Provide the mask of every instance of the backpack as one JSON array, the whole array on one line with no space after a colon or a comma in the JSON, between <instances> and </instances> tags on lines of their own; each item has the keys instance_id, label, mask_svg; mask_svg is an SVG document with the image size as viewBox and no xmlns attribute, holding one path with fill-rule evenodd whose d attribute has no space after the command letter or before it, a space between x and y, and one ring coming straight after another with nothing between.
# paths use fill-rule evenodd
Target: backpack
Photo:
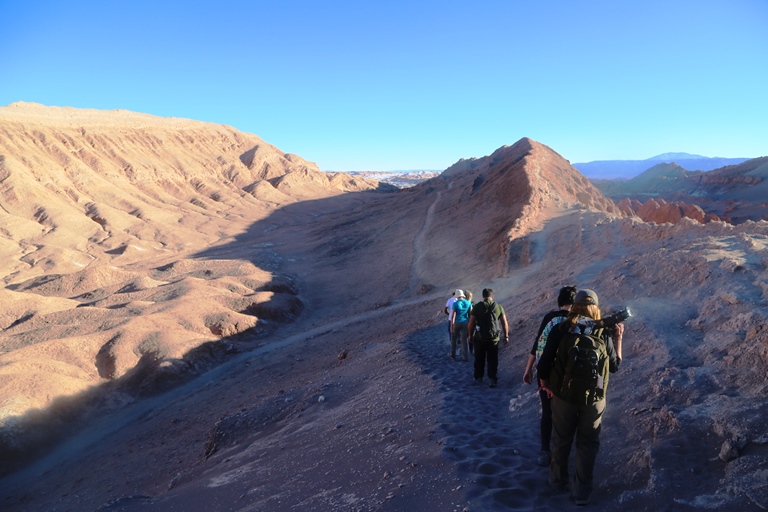
<instances>
[{"instance_id":1,"label":"backpack","mask_svg":"<svg viewBox=\"0 0 768 512\"><path fill-rule=\"evenodd\" d=\"M594 329L576 324L563 337L559 345L551 377L553 390L558 397L574 405L586 405L594 403L604 398L609 374L609 359L606 343L602 336L603 328Z\"/></svg>"},{"instance_id":2,"label":"backpack","mask_svg":"<svg viewBox=\"0 0 768 512\"><path fill-rule=\"evenodd\" d=\"M477 319L477 325L479 329L479 337L484 340L489 341L496 341L500 338L501 332L501 326L500 321L497 315L497 305L493 302L484 302L477 304L482 304L485 311L478 315L479 311L477 312L473 311Z\"/></svg>"}]
</instances>

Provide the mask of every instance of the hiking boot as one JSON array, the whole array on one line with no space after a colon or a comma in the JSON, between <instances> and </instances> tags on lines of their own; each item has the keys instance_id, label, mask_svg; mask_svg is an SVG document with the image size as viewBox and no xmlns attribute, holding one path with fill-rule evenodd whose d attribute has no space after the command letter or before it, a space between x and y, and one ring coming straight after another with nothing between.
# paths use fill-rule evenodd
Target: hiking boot
<instances>
[{"instance_id":1,"label":"hiking boot","mask_svg":"<svg viewBox=\"0 0 768 512\"><path fill-rule=\"evenodd\" d=\"M578 506L584 506L588 505L590 501L589 497L584 498L578 497L574 497L574 503Z\"/></svg>"},{"instance_id":2,"label":"hiking boot","mask_svg":"<svg viewBox=\"0 0 768 512\"><path fill-rule=\"evenodd\" d=\"M474 383L477 385L482 384L483 380L483 378L481 377L476 377L478 378L474 378Z\"/></svg>"},{"instance_id":3,"label":"hiking boot","mask_svg":"<svg viewBox=\"0 0 768 512\"><path fill-rule=\"evenodd\" d=\"M489 384L488 384L490 388L496 388L498 384L497 379L490 379Z\"/></svg>"},{"instance_id":4,"label":"hiking boot","mask_svg":"<svg viewBox=\"0 0 768 512\"><path fill-rule=\"evenodd\" d=\"M550 465L551 457L551 453L550 451L546 451L542 450L537 460L537 465L543 467L548 466Z\"/></svg>"},{"instance_id":5,"label":"hiking boot","mask_svg":"<svg viewBox=\"0 0 768 512\"><path fill-rule=\"evenodd\" d=\"M551 480L549 480L549 487L556 493L563 493L567 492L567 485L562 483L558 483Z\"/></svg>"}]
</instances>

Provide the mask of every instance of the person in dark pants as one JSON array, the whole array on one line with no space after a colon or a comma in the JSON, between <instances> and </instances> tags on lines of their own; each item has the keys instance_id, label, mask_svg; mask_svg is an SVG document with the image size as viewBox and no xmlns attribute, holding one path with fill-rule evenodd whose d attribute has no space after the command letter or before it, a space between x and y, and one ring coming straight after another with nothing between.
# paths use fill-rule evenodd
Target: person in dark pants
<instances>
[{"instance_id":1,"label":"person in dark pants","mask_svg":"<svg viewBox=\"0 0 768 512\"><path fill-rule=\"evenodd\" d=\"M610 329L601 328L597 323L601 318L597 294L591 290L579 290L567 319L552 329L537 367L543 389L551 399L553 427L552 456L550 467L550 485L557 493L568 490L569 479L568 462L572 444L576 445L575 470L571 484L571 492L576 505L585 505L589 503L593 487L593 472L600 444L601 423L606 406L606 395L610 374L618 371L622 358L622 342L624 327L620 322ZM577 348L575 343L592 332L597 344L590 347L596 349L595 361L600 372L595 379L597 386L584 393L574 393L573 389L580 390L585 381L572 378L581 370L572 364L583 350L580 344Z\"/></svg>"},{"instance_id":2,"label":"person in dark pants","mask_svg":"<svg viewBox=\"0 0 768 512\"><path fill-rule=\"evenodd\" d=\"M451 297L447 301L445 306L443 310L444 314L446 314L448 318L448 325L447 323L449 338L449 343L451 343L453 339L452 324L450 319L451 317L452 304L458 300L457 293L461 292L463 295L463 290L457 289L453 291Z\"/></svg>"},{"instance_id":3,"label":"person in dark pants","mask_svg":"<svg viewBox=\"0 0 768 512\"><path fill-rule=\"evenodd\" d=\"M505 345L509 343L509 333L508 324L503 307L493 301L493 289L487 288L481 292L484 300L473 306L469 317L468 332L474 334L474 352L475 356L474 373L475 382L482 383L486 362L488 367L489 387L497 388L498 378L497 374L498 366L498 344L503 336ZM490 321L492 312L498 320L499 328L498 332L485 332Z\"/></svg>"},{"instance_id":4,"label":"person in dark pants","mask_svg":"<svg viewBox=\"0 0 768 512\"><path fill-rule=\"evenodd\" d=\"M548 312L544 317L541 323L529 355L523 378L525 384L531 384L533 380L533 365L538 362L552 328L566 318L575 298L577 291L575 287L567 286L560 289L557 301L559 309ZM541 466L549 466L551 458L551 450L550 446L552 430L552 417L550 399L545 391L541 389L541 383L539 379L538 386L542 409L540 424L541 451L536 463Z\"/></svg>"}]
</instances>

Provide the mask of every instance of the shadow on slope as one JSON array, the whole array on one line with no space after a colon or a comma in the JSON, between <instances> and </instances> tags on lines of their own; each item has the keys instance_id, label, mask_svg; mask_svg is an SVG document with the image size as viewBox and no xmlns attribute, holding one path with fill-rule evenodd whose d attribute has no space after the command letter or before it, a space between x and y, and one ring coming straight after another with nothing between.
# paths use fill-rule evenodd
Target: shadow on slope
<instances>
[{"instance_id":1,"label":"shadow on slope","mask_svg":"<svg viewBox=\"0 0 768 512\"><path fill-rule=\"evenodd\" d=\"M257 315L264 320L255 328L229 336L225 336L197 345L178 358L168 357L157 351L145 351L131 368L115 379L115 356L111 352L111 343L107 343L95 357L94 364L102 378L108 381L71 396L61 396L52 400L49 406L31 410L22 415L5 417L0 435L0 475L12 473L52 450L55 445L83 429L89 422L112 414L137 401L161 394L193 380L212 368L230 359L235 354L253 349L267 342L279 327L294 320L301 311L301 303L289 305L276 296L277 305L264 302L250 306L242 313ZM286 291L284 282L278 281L274 285L266 284L264 289ZM212 324L210 333L215 334L217 328Z\"/></svg>"}]
</instances>

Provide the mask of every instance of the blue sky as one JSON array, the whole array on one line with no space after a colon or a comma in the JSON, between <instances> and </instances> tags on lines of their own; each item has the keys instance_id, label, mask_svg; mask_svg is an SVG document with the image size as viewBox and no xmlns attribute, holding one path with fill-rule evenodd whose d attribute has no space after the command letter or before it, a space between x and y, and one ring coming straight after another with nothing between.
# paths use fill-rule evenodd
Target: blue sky
<instances>
[{"instance_id":1,"label":"blue sky","mask_svg":"<svg viewBox=\"0 0 768 512\"><path fill-rule=\"evenodd\" d=\"M126 110L228 124L333 171L443 169L462 158L481 157L527 136L547 145L572 162L613 159L643 159L668 151L723 157L756 157L768 154L768 0L615 1L537 0L412 1L258 0L176 1L62 1L0 0L0 106L21 100L57 106Z\"/></svg>"}]
</instances>

